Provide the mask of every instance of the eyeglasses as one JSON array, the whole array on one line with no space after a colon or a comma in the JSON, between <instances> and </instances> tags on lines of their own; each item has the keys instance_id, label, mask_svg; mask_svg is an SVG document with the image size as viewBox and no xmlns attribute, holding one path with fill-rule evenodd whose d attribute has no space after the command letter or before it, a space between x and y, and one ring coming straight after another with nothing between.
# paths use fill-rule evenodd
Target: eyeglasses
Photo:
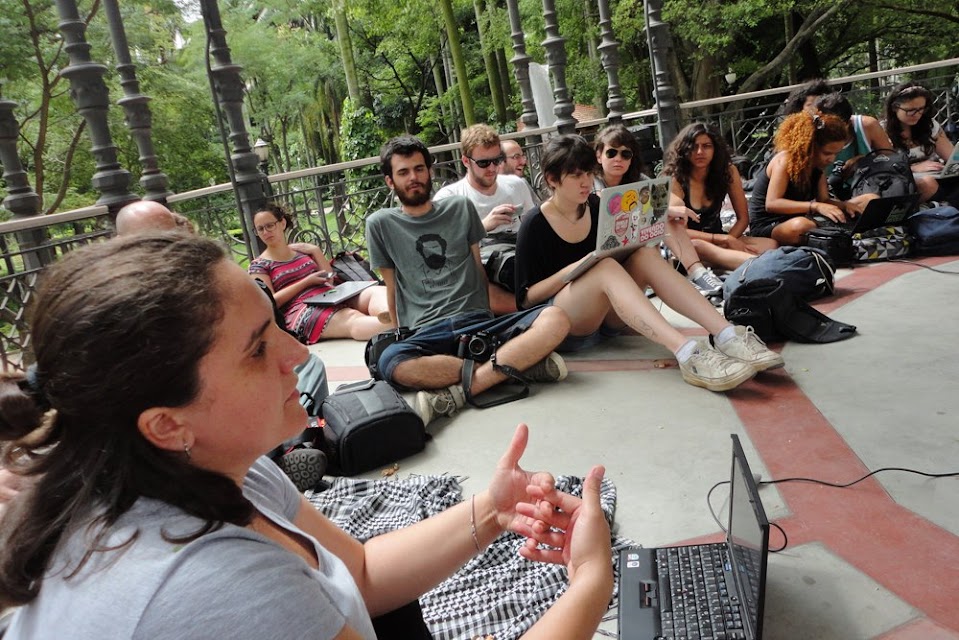
<instances>
[{"instance_id":1,"label":"eyeglasses","mask_svg":"<svg viewBox=\"0 0 959 640\"><path fill-rule=\"evenodd\" d=\"M466 156L480 168L485 169L493 165L499 166L501 164L506 161L506 156L502 154L496 157L485 159L481 159L477 160L469 156Z\"/></svg>"},{"instance_id":2,"label":"eyeglasses","mask_svg":"<svg viewBox=\"0 0 959 640\"><path fill-rule=\"evenodd\" d=\"M525 158L526 157L524 153L520 152L521 153L517 153L507 156L507 159L514 161L515 161L521 158Z\"/></svg>"},{"instance_id":3,"label":"eyeglasses","mask_svg":"<svg viewBox=\"0 0 959 640\"><path fill-rule=\"evenodd\" d=\"M257 234L261 234L265 232L272 232L276 227L279 221L273 222L258 226L255 226L255 231Z\"/></svg>"},{"instance_id":4,"label":"eyeglasses","mask_svg":"<svg viewBox=\"0 0 959 640\"><path fill-rule=\"evenodd\" d=\"M901 106L897 106L897 109L901 111L908 116L922 115L927 109L927 106L916 108L910 108L908 109Z\"/></svg>"},{"instance_id":5,"label":"eyeglasses","mask_svg":"<svg viewBox=\"0 0 959 640\"><path fill-rule=\"evenodd\" d=\"M619 155L625 160L632 160L634 153L629 149L620 149L610 148L605 150L604 154L607 159L612 159Z\"/></svg>"}]
</instances>

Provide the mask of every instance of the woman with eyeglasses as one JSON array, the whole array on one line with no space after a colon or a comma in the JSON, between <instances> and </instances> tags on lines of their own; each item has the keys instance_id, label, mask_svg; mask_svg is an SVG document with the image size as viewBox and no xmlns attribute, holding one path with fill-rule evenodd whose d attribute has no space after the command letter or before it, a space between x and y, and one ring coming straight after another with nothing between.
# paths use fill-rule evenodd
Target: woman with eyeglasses
<instances>
[{"instance_id":1,"label":"woman with eyeglasses","mask_svg":"<svg viewBox=\"0 0 959 640\"><path fill-rule=\"evenodd\" d=\"M599 199L592 191L594 173L597 163L595 152L580 135L566 135L550 138L541 155L541 171L553 195L523 218L517 240L516 267L516 304L522 310L542 303L560 306L570 318L570 332L557 351L577 351L591 347L629 327L674 353L684 382L713 391L727 391L752 378L757 372L784 365L780 355L769 350L750 328L733 326L686 280L662 258L657 246L646 246L633 251L622 263L608 256L568 283L565 278L596 248L599 216ZM668 306L710 332L709 344L690 338L671 325L646 297L645 289L649 285Z\"/></svg>"},{"instance_id":2,"label":"woman with eyeglasses","mask_svg":"<svg viewBox=\"0 0 959 640\"><path fill-rule=\"evenodd\" d=\"M670 195L672 205L688 209L687 232L696 250L705 262L729 270L735 269L749 258L776 247L777 243L769 238L756 238L744 235L748 224L747 200L739 172L731 162L730 152L723 138L703 123L694 123L685 127L667 148L663 174L671 176ZM724 232L720 214L727 194L736 215L736 220L728 232Z\"/></svg>"},{"instance_id":3,"label":"woman with eyeglasses","mask_svg":"<svg viewBox=\"0 0 959 640\"><path fill-rule=\"evenodd\" d=\"M834 200L829 193L825 171L834 164L837 155L845 146L849 137L849 127L843 119L829 114L820 115L801 112L787 117L777 130L774 141L776 153L766 166L757 176L749 203L750 236L771 238L782 245L798 246L805 244L805 234L818 227L844 223L849 218L861 214L866 202L874 195L862 196L846 201Z\"/></svg>"},{"instance_id":4,"label":"woman with eyeglasses","mask_svg":"<svg viewBox=\"0 0 959 640\"><path fill-rule=\"evenodd\" d=\"M920 173L938 173L943 169L944 163L952 154L953 146L940 125L933 117L933 95L928 89L914 82L909 82L895 86L885 101L883 124L894 147L907 152L922 201L939 199L940 184L937 179Z\"/></svg>"},{"instance_id":5,"label":"woman with eyeglasses","mask_svg":"<svg viewBox=\"0 0 959 640\"><path fill-rule=\"evenodd\" d=\"M597 135L594 142L598 164L594 186L596 192L606 187L613 187L650 178L641 159L639 144L634 135L622 124L606 126ZM689 212L683 206L676 210L684 213L669 216L665 244L682 266L689 280L700 293L715 300L721 300L723 283L701 260L686 230L686 216Z\"/></svg>"},{"instance_id":6,"label":"woman with eyeglasses","mask_svg":"<svg viewBox=\"0 0 959 640\"><path fill-rule=\"evenodd\" d=\"M249 265L249 273L268 287L273 294L277 307L284 317L286 326L304 344L313 344L323 339L344 338L365 341L392 326L387 303L386 288L381 286L369 287L342 304L330 306L311 305L304 300L332 288L334 272L329 261L317 247L308 254L298 251L289 245L286 233L291 226L291 218L281 206L270 203L254 215L255 231L267 248Z\"/></svg>"}]
</instances>

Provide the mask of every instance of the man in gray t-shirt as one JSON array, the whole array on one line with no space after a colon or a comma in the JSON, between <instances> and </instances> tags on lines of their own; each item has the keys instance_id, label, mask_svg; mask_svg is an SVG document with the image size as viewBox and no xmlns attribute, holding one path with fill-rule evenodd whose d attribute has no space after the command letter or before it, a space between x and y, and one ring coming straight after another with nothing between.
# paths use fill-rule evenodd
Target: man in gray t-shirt
<instances>
[{"instance_id":1,"label":"man in gray t-shirt","mask_svg":"<svg viewBox=\"0 0 959 640\"><path fill-rule=\"evenodd\" d=\"M397 325L417 329L414 335L387 348L376 363L387 381L406 388L428 390L417 393L415 408L426 424L439 415L450 416L474 396L520 372L530 381L559 381L568 373L560 355L551 352L567 334L570 321L559 307L540 307L495 318L490 310L485 275L480 259L479 242L486 234L473 205L463 197L452 197L438 203L431 200L431 154L422 142L408 135L389 140L381 152L381 167L386 182L400 202L400 207L378 210L366 220L367 241L372 267L379 269L387 288L390 312ZM474 352L469 364L458 353L468 354L474 344L462 337L481 336L497 345L494 358ZM464 371L473 373L464 380Z\"/></svg>"},{"instance_id":2,"label":"man in gray t-shirt","mask_svg":"<svg viewBox=\"0 0 959 640\"><path fill-rule=\"evenodd\" d=\"M461 138L462 162L467 173L462 179L439 189L434 198L435 203L455 195L465 196L472 202L489 236L480 242L482 259L485 266L494 251L508 249L505 245L515 246L521 216L530 213L536 205L532 190L525 180L515 175L502 175L498 167L506 161L499 136L493 128L485 124L476 124L464 130ZM496 315L516 312L515 297L513 293L512 268L504 271L510 281L497 281L496 273L488 269L490 306Z\"/></svg>"}]
</instances>

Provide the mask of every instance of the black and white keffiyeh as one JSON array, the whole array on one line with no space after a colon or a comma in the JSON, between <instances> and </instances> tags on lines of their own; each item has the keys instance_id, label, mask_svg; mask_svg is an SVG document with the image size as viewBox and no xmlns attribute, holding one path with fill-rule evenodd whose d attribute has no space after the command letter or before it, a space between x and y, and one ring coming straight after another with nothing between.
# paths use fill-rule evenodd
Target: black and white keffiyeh
<instances>
[{"instance_id":1,"label":"black and white keffiyeh","mask_svg":"<svg viewBox=\"0 0 959 640\"><path fill-rule=\"evenodd\" d=\"M517 638L527 631L564 592L568 584L565 566L528 561L517 553L524 540L516 534L505 533L456 573L420 598L425 620L436 640L493 636L497 640ZM407 526L438 513L462 500L462 491L458 477L445 476L411 476L405 479L366 480L337 478L329 490L307 494L310 502L339 526L361 541L386 532ZM610 480L604 478L601 489L601 505L609 522L613 522L616 503L616 488ZM576 496L582 494L582 478L561 475L556 481L557 488ZM612 542L614 564L618 550L633 545L630 540L614 535Z\"/></svg>"}]
</instances>

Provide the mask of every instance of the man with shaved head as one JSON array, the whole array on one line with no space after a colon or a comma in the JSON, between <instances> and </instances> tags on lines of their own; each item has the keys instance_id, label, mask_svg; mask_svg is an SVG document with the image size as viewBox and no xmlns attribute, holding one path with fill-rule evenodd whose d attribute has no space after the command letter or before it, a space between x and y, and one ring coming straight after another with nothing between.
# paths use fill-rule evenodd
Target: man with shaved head
<instances>
[{"instance_id":1,"label":"man with shaved head","mask_svg":"<svg viewBox=\"0 0 959 640\"><path fill-rule=\"evenodd\" d=\"M129 204L120 209L115 220L116 234L120 236L149 231L167 231L180 230L192 233L194 231L192 223L185 217L171 211L161 203L147 200L140 200Z\"/></svg>"}]
</instances>

